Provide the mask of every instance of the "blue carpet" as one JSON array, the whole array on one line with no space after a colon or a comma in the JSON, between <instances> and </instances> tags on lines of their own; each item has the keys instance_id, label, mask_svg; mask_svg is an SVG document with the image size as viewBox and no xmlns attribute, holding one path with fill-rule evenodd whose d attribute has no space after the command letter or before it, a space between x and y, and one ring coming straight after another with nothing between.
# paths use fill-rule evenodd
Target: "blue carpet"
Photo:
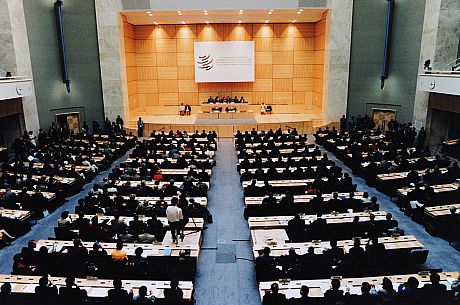
<instances>
[{"instance_id":1,"label":"blue carpet","mask_svg":"<svg viewBox=\"0 0 460 305\"><path fill-rule=\"evenodd\" d=\"M92 182L86 184L79 193L66 199L69 200L48 216L38 221L37 224L32 227L31 231L24 235L13 241L10 246L0 250L0 274L9 274L12 270L13 260L13 256L21 251L22 248L26 246L29 240L40 240L47 239L50 237L54 237L54 228L56 225L62 211L67 210L73 213L79 199L85 197L92 188L93 184L97 182L100 182L107 177L111 170L111 169L100 173L94 178ZM122 162L127 159L132 150L129 150L123 157L114 162L113 166Z\"/></svg>"},{"instance_id":2,"label":"blue carpet","mask_svg":"<svg viewBox=\"0 0 460 305\"><path fill-rule=\"evenodd\" d=\"M399 226L404 230L406 235L414 235L424 246L424 248L430 251L425 267L431 269L441 268L445 271L456 271L460 270L460 251L458 251L449 245L448 242L441 238L432 236L426 232L423 226L413 221L403 213L395 203L391 202L389 197L375 189L366 185L366 181L364 179L354 175L350 169L340 160L336 158L333 154L323 149L321 149L323 153L327 153L329 158L334 161L337 165L342 167L344 172L349 173L357 187L358 191L368 192L370 197L376 196L381 210L389 212L393 215L393 218L399 222ZM310 143L315 141L314 137L309 137Z\"/></svg>"},{"instance_id":3,"label":"blue carpet","mask_svg":"<svg viewBox=\"0 0 460 305\"><path fill-rule=\"evenodd\" d=\"M239 175L236 169L237 158L232 139L219 140L217 156L217 164L214 168L211 180L211 188L208 194L208 207L213 215L214 223L208 225L208 229L204 231L202 250L199 259L195 287L195 297L198 305L260 305L261 303L255 276L255 269L252 260L252 248L249 241L249 229L247 221L243 217L244 202L243 197L243 190L239 181ZM236 262L234 258L236 253Z\"/></svg>"}]
</instances>

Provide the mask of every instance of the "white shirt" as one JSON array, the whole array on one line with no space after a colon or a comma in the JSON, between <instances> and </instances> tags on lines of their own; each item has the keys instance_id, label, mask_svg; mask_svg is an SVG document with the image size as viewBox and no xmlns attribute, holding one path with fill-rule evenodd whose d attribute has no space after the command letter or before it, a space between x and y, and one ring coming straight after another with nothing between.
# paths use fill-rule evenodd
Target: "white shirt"
<instances>
[{"instance_id":1,"label":"white shirt","mask_svg":"<svg viewBox=\"0 0 460 305\"><path fill-rule=\"evenodd\" d=\"M183 219L182 209L175 206L168 206L166 210L166 216L168 221L171 222L177 222Z\"/></svg>"}]
</instances>

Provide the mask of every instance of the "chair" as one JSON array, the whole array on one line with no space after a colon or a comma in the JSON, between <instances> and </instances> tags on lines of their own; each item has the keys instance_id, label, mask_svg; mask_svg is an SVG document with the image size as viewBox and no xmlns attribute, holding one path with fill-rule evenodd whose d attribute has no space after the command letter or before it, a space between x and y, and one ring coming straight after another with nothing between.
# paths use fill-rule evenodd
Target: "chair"
<instances>
[{"instance_id":1,"label":"chair","mask_svg":"<svg viewBox=\"0 0 460 305\"><path fill-rule=\"evenodd\" d=\"M421 265L425 264L426 261L429 253L429 250L415 250L410 253L410 261L414 266Z\"/></svg>"},{"instance_id":2,"label":"chair","mask_svg":"<svg viewBox=\"0 0 460 305\"><path fill-rule=\"evenodd\" d=\"M272 112L272 106L271 105L267 105L266 108L266 113L271 114Z\"/></svg>"}]
</instances>

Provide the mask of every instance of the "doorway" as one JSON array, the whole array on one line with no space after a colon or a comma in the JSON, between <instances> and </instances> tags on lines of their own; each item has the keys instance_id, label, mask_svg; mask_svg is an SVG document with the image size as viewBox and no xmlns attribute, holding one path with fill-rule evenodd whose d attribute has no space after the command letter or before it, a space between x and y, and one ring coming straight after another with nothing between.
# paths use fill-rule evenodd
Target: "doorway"
<instances>
[{"instance_id":1,"label":"doorway","mask_svg":"<svg viewBox=\"0 0 460 305\"><path fill-rule=\"evenodd\" d=\"M391 119L396 120L396 110L392 109L386 109L372 108L372 118L375 123L375 126L380 128L383 131L387 131L388 127L387 126Z\"/></svg>"},{"instance_id":2,"label":"doorway","mask_svg":"<svg viewBox=\"0 0 460 305\"><path fill-rule=\"evenodd\" d=\"M80 131L80 113L78 112L73 112L69 113L55 114L56 124L59 129L61 127L65 125L63 124L68 124L70 131L75 133L79 133Z\"/></svg>"}]
</instances>

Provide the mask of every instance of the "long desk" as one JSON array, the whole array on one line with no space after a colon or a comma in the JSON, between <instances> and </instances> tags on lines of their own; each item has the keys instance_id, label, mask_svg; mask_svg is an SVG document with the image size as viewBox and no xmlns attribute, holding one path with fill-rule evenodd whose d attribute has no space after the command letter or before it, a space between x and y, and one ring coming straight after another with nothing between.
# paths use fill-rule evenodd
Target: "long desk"
<instances>
[{"instance_id":1,"label":"long desk","mask_svg":"<svg viewBox=\"0 0 460 305\"><path fill-rule=\"evenodd\" d=\"M458 183L450 183L448 184L433 185L429 186L432 187L435 193L440 193L456 191L460 188ZM406 188L401 188L396 191L399 196L406 197L410 191L414 190L416 188L410 187L404 187ZM422 186L420 189L423 190L426 188Z\"/></svg>"},{"instance_id":2,"label":"long desk","mask_svg":"<svg viewBox=\"0 0 460 305\"><path fill-rule=\"evenodd\" d=\"M201 232L197 231L196 233L186 235L183 242L179 242L179 244L175 244L166 242L150 244L140 243L126 243L123 248L128 256L134 256L136 248L141 247L144 251L143 255L150 256L160 257L165 256L164 252L167 248L171 250L171 255L167 255L178 257L181 250L190 250L190 257L198 258L200 250L200 245L199 241L201 237ZM56 240L39 240L37 243L37 248L44 246L48 249L49 252L60 252L65 247L70 247L73 245L73 241ZM107 243L101 242L100 244L103 249L106 250L109 256L116 248L117 243ZM94 242L87 242L83 241L82 244L88 251L92 249ZM166 235L165 240L171 240L170 236Z\"/></svg>"},{"instance_id":3,"label":"long desk","mask_svg":"<svg viewBox=\"0 0 460 305\"><path fill-rule=\"evenodd\" d=\"M45 177L46 181L50 180L52 178L61 183L70 186L75 184L77 179L73 178L56 176L48 176L32 175L32 180L38 181L44 177ZM28 180L27 179L27 174L18 174L17 176L21 178L24 181ZM9 176L13 176L16 174L9 172L8 174Z\"/></svg>"},{"instance_id":4,"label":"long desk","mask_svg":"<svg viewBox=\"0 0 460 305\"><path fill-rule=\"evenodd\" d=\"M330 241L309 242L291 243L286 242L288 239L287 235L284 229L273 229L263 230L257 229L255 230L251 230L251 237L253 248L254 257L258 257L258 251L263 249L266 247L270 247L272 256L278 256L287 255L290 248L294 248L297 254L302 255L307 253L309 247L313 247L316 254L321 254L326 250L330 248ZM423 249L423 244L418 241L415 237L416 236L409 235L396 238L390 237L381 237L378 239L380 243L384 245L386 250L408 250ZM336 243L339 248L343 248L345 253L348 253L348 249L353 246L353 240L341 240ZM365 245L368 243L369 239L365 238L361 238L361 247L365 248Z\"/></svg>"},{"instance_id":5,"label":"long desk","mask_svg":"<svg viewBox=\"0 0 460 305\"><path fill-rule=\"evenodd\" d=\"M189 221L184 228L186 230L202 230L204 225L204 220L201 218L190 218ZM98 216L98 220L101 222L106 221L112 221L114 218L114 216L98 215L89 215L87 214L83 217L89 220L95 216ZM119 219L123 221L128 225L134 218L130 216L120 216ZM165 217L158 217L157 219L161 221L164 227L169 227L169 223ZM139 214L139 221L147 222L152 217L146 217ZM69 216L72 222L79 218L78 214L70 214ZM2 216L2 210L0 210L0 216Z\"/></svg>"},{"instance_id":6,"label":"long desk","mask_svg":"<svg viewBox=\"0 0 460 305\"><path fill-rule=\"evenodd\" d=\"M78 278L74 281L78 287L87 291L88 297L93 298L103 298L107 296L108 290L113 289L113 280L105 279L86 279ZM0 283L10 283L12 287L12 292L22 294L33 294L41 276L26 276L4 275L0 275ZM160 299L164 298L164 290L170 287L170 281L156 281L134 280L122 280L122 287L128 291L132 289L135 294L138 294L138 291L141 286L146 286L148 291L152 291L154 296ZM185 300L191 300L193 293L193 282L179 281L179 286L183 291ZM67 279L60 277L49 277L51 282L58 287L62 287L66 286L65 281Z\"/></svg>"},{"instance_id":7,"label":"long desk","mask_svg":"<svg viewBox=\"0 0 460 305\"><path fill-rule=\"evenodd\" d=\"M53 200L56 198L56 194L51 192L41 192L44 197L48 200ZM17 195L23 191L19 190L12 190L10 191L16 195ZM36 191L27 191L27 194L31 196L36 193L34 192ZM5 193L6 191L6 189L0 189L0 193Z\"/></svg>"},{"instance_id":8,"label":"long desk","mask_svg":"<svg viewBox=\"0 0 460 305\"><path fill-rule=\"evenodd\" d=\"M248 221L251 230L256 229L263 229L267 228L271 229L280 228L286 228L289 220L290 220L294 217L290 216L270 216L268 217L250 217ZM359 217L359 221L362 222L369 221L371 213L363 212L356 213L352 213L330 214L322 215L321 218L325 219L327 224L338 224L353 223L355 217ZM375 217L375 221L382 221L386 220L387 212L381 211L371 212ZM299 217L307 223L311 223L318 218L316 215L302 215Z\"/></svg>"},{"instance_id":9,"label":"long desk","mask_svg":"<svg viewBox=\"0 0 460 305\"><path fill-rule=\"evenodd\" d=\"M173 197L166 197L162 198L158 197L148 197L136 196L134 199L138 200L140 202L144 202L146 201L153 205L154 204L159 200L163 200L169 203ZM201 206L207 206L208 201L206 197L185 197L189 200L192 198L196 201L194 202L200 203ZM121 196L126 200L127 200L131 197L127 196ZM115 198L115 196L110 196L111 200Z\"/></svg>"},{"instance_id":10,"label":"long desk","mask_svg":"<svg viewBox=\"0 0 460 305\"><path fill-rule=\"evenodd\" d=\"M4 218L12 220L16 220L21 222L26 220L31 217L31 212L29 211L22 210L18 210L4 209L0 208L0 218Z\"/></svg>"},{"instance_id":11,"label":"long desk","mask_svg":"<svg viewBox=\"0 0 460 305\"><path fill-rule=\"evenodd\" d=\"M298 204L303 204L308 202L317 196L315 195L302 194L304 195L293 195L295 204L300 203ZM245 205L247 206L256 205L262 205L263 200L267 196L260 196L256 197L245 197ZM327 194L322 194L323 201L328 201L334 198L332 192ZM338 199L342 200L350 198L350 193L338 193ZM354 198L359 199L363 199L363 192L354 192ZM283 196L281 195L274 195L278 202ZM258 186L261 186L259 182Z\"/></svg>"},{"instance_id":12,"label":"long desk","mask_svg":"<svg viewBox=\"0 0 460 305\"><path fill-rule=\"evenodd\" d=\"M294 280L287 283L278 281L266 282L261 282L259 285L259 291L262 298L270 288L273 283L279 283L280 293L285 294L287 298L300 298L300 288L304 285L309 287L309 296L319 298L324 297L324 293L330 288L331 279L319 279L317 280ZM341 279L341 285L340 289L344 291L348 291L352 294L360 294L360 289L363 282L367 282L379 289L383 288L381 287L384 276L376 276L374 277L352 278L345 278ZM391 275L386 277L390 279L395 287L406 282L409 277L415 277L422 285L430 283L429 273L425 275L415 274L406 274L404 275ZM458 279L459 273L457 272L444 272L439 273L442 282L445 282L446 286L450 287L454 280Z\"/></svg>"},{"instance_id":13,"label":"long desk","mask_svg":"<svg viewBox=\"0 0 460 305\"><path fill-rule=\"evenodd\" d=\"M450 209L451 207L455 207L458 210L460 210L460 203L456 203L458 204L450 204L446 205L429 207L425 207L425 213L430 216L435 218L438 217L446 216L451 215Z\"/></svg>"},{"instance_id":14,"label":"long desk","mask_svg":"<svg viewBox=\"0 0 460 305\"><path fill-rule=\"evenodd\" d=\"M121 187L125 185L125 184L129 182L129 186L133 187L137 187L140 186L143 181L122 180L116 180L115 182L115 186L117 187ZM144 181L145 185L152 188L156 186L159 188L161 188L166 185L168 185L171 183L168 181L159 181L161 182L155 181ZM178 181L173 184L177 187L178 187L182 186L183 182ZM207 185L209 190L210 183L208 182L201 182ZM198 182L193 182L194 185Z\"/></svg>"},{"instance_id":15,"label":"long desk","mask_svg":"<svg viewBox=\"0 0 460 305\"><path fill-rule=\"evenodd\" d=\"M408 171L404 172L398 172L394 173L382 174L377 175L377 180L380 182L386 182L390 181L399 180L407 178L407 177L409 173ZM417 170L417 172L421 175L425 174L428 170L429 169L425 169L423 170ZM447 172L447 168L442 168L440 169L441 173L445 173Z\"/></svg>"}]
</instances>

